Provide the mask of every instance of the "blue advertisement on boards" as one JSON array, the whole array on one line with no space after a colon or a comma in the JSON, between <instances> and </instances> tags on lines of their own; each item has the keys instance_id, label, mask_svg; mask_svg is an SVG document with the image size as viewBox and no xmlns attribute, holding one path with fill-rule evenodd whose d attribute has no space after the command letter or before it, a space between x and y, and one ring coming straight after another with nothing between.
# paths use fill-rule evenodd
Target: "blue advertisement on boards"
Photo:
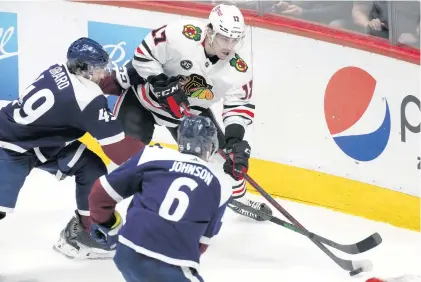
<instances>
[{"instance_id":1,"label":"blue advertisement on boards","mask_svg":"<svg viewBox=\"0 0 421 282\"><path fill-rule=\"evenodd\" d=\"M15 100L19 95L19 83L18 60L18 38L17 15L16 13L12 13L0 12L0 100Z\"/></svg>"},{"instance_id":2,"label":"blue advertisement on boards","mask_svg":"<svg viewBox=\"0 0 421 282\"><path fill-rule=\"evenodd\" d=\"M142 41L145 36L152 30L147 28L122 25L99 22L89 21L88 24L88 37L100 43L109 54L112 61L119 66L127 64L133 57L135 50ZM110 108L112 109L117 99L115 96L109 96L108 99Z\"/></svg>"}]
</instances>

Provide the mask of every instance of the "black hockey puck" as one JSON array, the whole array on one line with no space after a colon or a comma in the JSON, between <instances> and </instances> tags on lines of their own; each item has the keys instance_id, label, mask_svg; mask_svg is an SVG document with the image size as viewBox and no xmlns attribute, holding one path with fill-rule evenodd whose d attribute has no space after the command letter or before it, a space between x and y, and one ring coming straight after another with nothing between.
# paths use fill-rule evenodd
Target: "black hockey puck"
<instances>
[{"instance_id":1,"label":"black hockey puck","mask_svg":"<svg viewBox=\"0 0 421 282\"><path fill-rule=\"evenodd\" d=\"M363 270L362 268L358 268L354 270L349 272L350 276L354 276L364 271Z\"/></svg>"}]
</instances>

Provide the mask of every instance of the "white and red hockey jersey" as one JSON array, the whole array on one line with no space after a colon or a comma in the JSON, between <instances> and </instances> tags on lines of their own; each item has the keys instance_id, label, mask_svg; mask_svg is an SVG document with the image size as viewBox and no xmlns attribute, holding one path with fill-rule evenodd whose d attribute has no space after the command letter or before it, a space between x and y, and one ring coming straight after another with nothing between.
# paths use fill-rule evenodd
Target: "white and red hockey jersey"
<instances>
[{"instance_id":1,"label":"white and red hockey jersey","mask_svg":"<svg viewBox=\"0 0 421 282\"><path fill-rule=\"evenodd\" d=\"M199 114L205 109L222 100L223 104L223 120L225 127L233 123L241 125L245 128L254 121L254 106L250 101L252 94L252 69L250 52L240 53L234 50L226 60L218 60L213 64L205 54L204 45L207 27L201 22L190 20L183 20L163 26L152 31L146 36L136 50L132 63L139 75L146 79L149 76L164 73L168 76L175 76L179 75L188 76L187 87L191 91L186 91L190 105L190 109L193 114ZM179 121L160 107L155 96L150 93L148 84L137 87L139 99L143 106L152 112L157 123L164 126L173 127L177 126Z\"/></svg>"}]
</instances>

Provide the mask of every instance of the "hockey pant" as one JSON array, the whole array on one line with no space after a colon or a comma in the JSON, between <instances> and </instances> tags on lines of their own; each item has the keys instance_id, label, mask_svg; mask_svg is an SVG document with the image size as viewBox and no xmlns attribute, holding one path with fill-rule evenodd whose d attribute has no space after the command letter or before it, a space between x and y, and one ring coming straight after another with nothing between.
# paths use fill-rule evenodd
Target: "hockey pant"
<instances>
[{"instance_id":1,"label":"hockey pant","mask_svg":"<svg viewBox=\"0 0 421 282\"><path fill-rule=\"evenodd\" d=\"M61 180L68 176L75 176L76 186L76 197L77 209L81 215L89 215L88 199L93 183L102 175L107 173L106 167L101 159L93 152L87 149L85 145L78 141L75 141L70 144L56 151L53 157L46 158L44 154L39 150L36 152L31 150L24 153L20 153L0 148L0 177L1 181L0 188L0 211L6 212L13 212L16 204L19 193L27 177L34 168L42 169L56 176L57 180ZM34 186L39 186L39 183ZM31 188L36 189L36 187Z\"/></svg>"},{"instance_id":2,"label":"hockey pant","mask_svg":"<svg viewBox=\"0 0 421 282\"><path fill-rule=\"evenodd\" d=\"M182 267L168 264L159 260L138 253L125 245L118 243L114 259L115 264L127 282L185 282L189 281L200 282L204 281L195 269L187 267Z\"/></svg>"},{"instance_id":3,"label":"hockey pant","mask_svg":"<svg viewBox=\"0 0 421 282\"><path fill-rule=\"evenodd\" d=\"M120 96L115 105L114 110L114 115L122 122L125 134L137 139L141 141L145 144L149 144L151 142L154 132L156 123L152 113L141 104L136 96L137 94L136 94L131 87L124 95ZM220 150L225 146L225 136L214 116L210 109L206 109L199 115L209 117L214 122L218 129L218 135L217 133ZM244 180L237 181L230 177L233 191L233 199L242 197L246 192L246 185ZM222 167L225 160L217 153L209 162L215 163L219 166ZM177 140L177 131L178 127L167 127L174 139ZM170 122L179 123L179 121L172 118ZM158 116L160 118L169 120L170 118L162 116Z\"/></svg>"}]
</instances>

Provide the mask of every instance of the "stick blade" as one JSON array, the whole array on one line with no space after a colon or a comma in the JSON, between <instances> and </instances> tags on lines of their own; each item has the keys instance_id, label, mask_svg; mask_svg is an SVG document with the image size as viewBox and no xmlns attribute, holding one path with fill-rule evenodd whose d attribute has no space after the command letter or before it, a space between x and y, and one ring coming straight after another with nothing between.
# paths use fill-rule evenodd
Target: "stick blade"
<instances>
[{"instance_id":1,"label":"stick blade","mask_svg":"<svg viewBox=\"0 0 421 282\"><path fill-rule=\"evenodd\" d=\"M357 245L358 253L362 253L367 251L377 246L382 243L382 238L379 233L376 232L365 239L357 243Z\"/></svg>"}]
</instances>

